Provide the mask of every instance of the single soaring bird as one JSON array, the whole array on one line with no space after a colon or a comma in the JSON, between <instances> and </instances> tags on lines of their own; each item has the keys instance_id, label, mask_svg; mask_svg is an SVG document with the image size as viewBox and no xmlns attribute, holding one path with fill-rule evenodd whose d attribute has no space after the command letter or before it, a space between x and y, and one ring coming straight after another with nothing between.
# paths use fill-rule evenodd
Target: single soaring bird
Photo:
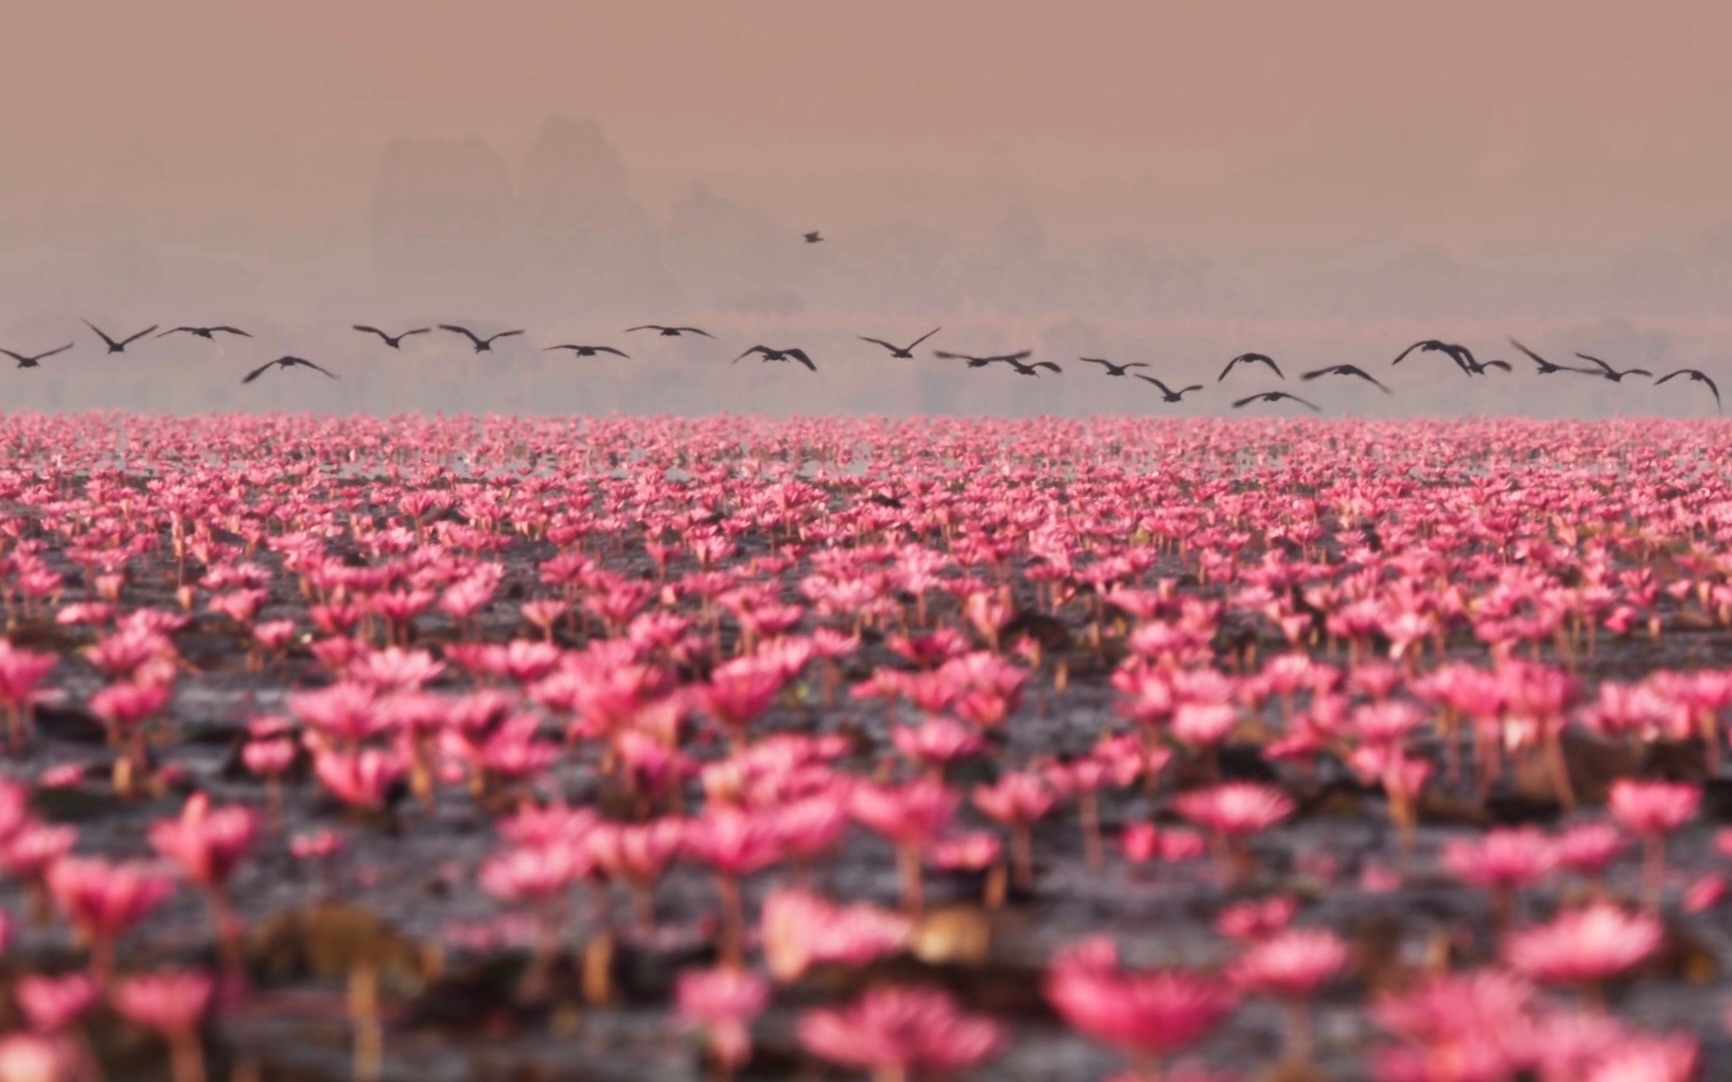
<instances>
[{"instance_id":1,"label":"single soaring bird","mask_svg":"<svg viewBox=\"0 0 1732 1082\"><path fill-rule=\"evenodd\" d=\"M1115 364L1107 359L1082 357L1078 359L1085 363L1095 363L1104 367L1106 376L1121 377L1127 375L1129 369L1149 366L1144 362L1128 362L1124 364Z\"/></svg>"},{"instance_id":2,"label":"single soaring bird","mask_svg":"<svg viewBox=\"0 0 1732 1082\"><path fill-rule=\"evenodd\" d=\"M355 331L377 335L388 346L393 349L400 349L400 345L403 339L415 335L430 333L431 328L425 327L408 330L393 336L373 326L356 324L351 327Z\"/></svg>"},{"instance_id":3,"label":"single soaring bird","mask_svg":"<svg viewBox=\"0 0 1732 1082\"><path fill-rule=\"evenodd\" d=\"M818 243L824 240L819 231L811 231L803 234L804 239L807 244L811 244Z\"/></svg>"},{"instance_id":4,"label":"single soaring bird","mask_svg":"<svg viewBox=\"0 0 1732 1082\"><path fill-rule=\"evenodd\" d=\"M1290 399L1303 405L1315 412L1320 412L1319 407L1305 399L1284 391L1271 391L1252 395L1233 402L1231 408L1238 409L1254 402L1261 401L1273 403L1283 399Z\"/></svg>"},{"instance_id":5,"label":"single soaring bird","mask_svg":"<svg viewBox=\"0 0 1732 1082\"><path fill-rule=\"evenodd\" d=\"M1596 370L1556 364L1545 359L1512 337L1509 342L1533 361L1537 366L1538 374L1545 375L1560 372L1569 372L1583 374L1600 375Z\"/></svg>"},{"instance_id":6,"label":"single soaring bird","mask_svg":"<svg viewBox=\"0 0 1732 1082\"><path fill-rule=\"evenodd\" d=\"M13 358L17 363L16 368L33 368L40 367L39 361L71 349L73 344L69 342L61 347L42 353L31 356L22 355L10 350L0 349L0 354Z\"/></svg>"},{"instance_id":7,"label":"single soaring bird","mask_svg":"<svg viewBox=\"0 0 1732 1082\"><path fill-rule=\"evenodd\" d=\"M110 354L120 353L124 352L126 346L157 330L157 325L153 325L126 338L116 341L87 319L84 319L85 324L104 341Z\"/></svg>"},{"instance_id":8,"label":"single soaring bird","mask_svg":"<svg viewBox=\"0 0 1732 1082\"><path fill-rule=\"evenodd\" d=\"M524 330L513 330L497 333L486 338L481 338L468 329L459 325L440 324L438 328L466 336L472 343L476 353L492 350L492 343L500 339L523 334Z\"/></svg>"},{"instance_id":9,"label":"single soaring bird","mask_svg":"<svg viewBox=\"0 0 1732 1082\"><path fill-rule=\"evenodd\" d=\"M889 350L892 358L913 359L912 351L919 345L943 328L938 326L905 347L900 347L886 341L872 337L860 336L860 340L879 345Z\"/></svg>"},{"instance_id":10,"label":"single soaring bird","mask_svg":"<svg viewBox=\"0 0 1732 1082\"><path fill-rule=\"evenodd\" d=\"M654 330L659 332L661 336L676 337L686 333L693 333L707 337L713 338L714 336L696 327L649 325L642 325L626 329L628 333L643 330Z\"/></svg>"},{"instance_id":11,"label":"single soaring bird","mask_svg":"<svg viewBox=\"0 0 1732 1082\"><path fill-rule=\"evenodd\" d=\"M280 367L286 370L295 367L304 367L316 370L333 379L339 378L333 373L313 362L294 356L283 356L258 367L250 372L243 378L242 383L248 383L253 382L268 370L274 367Z\"/></svg>"},{"instance_id":12,"label":"single soaring bird","mask_svg":"<svg viewBox=\"0 0 1732 1082\"><path fill-rule=\"evenodd\" d=\"M1033 350L1024 350L1013 354L985 356L978 356L935 350L933 356L942 359L958 359L966 361L969 368L982 368L994 363L1008 361L1012 362L1021 360L1031 354Z\"/></svg>"},{"instance_id":13,"label":"single soaring bird","mask_svg":"<svg viewBox=\"0 0 1732 1082\"><path fill-rule=\"evenodd\" d=\"M765 362L776 361L781 362L796 361L812 371L817 371L816 366L808 355L800 348L775 349L762 345L755 345L734 359L734 364L752 354L760 354Z\"/></svg>"},{"instance_id":14,"label":"single soaring bird","mask_svg":"<svg viewBox=\"0 0 1732 1082\"><path fill-rule=\"evenodd\" d=\"M1416 349L1422 352L1440 352L1451 358L1464 373L1474 376L1477 363L1471 351L1467 347L1434 339L1418 341L1405 349L1392 361L1392 365L1398 364Z\"/></svg>"},{"instance_id":15,"label":"single soaring bird","mask_svg":"<svg viewBox=\"0 0 1732 1082\"><path fill-rule=\"evenodd\" d=\"M1024 364L1018 359L1006 357L996 359L1011 365L1018 375L1039 377L1038 369L1044 368L1060 374L1062 370L1058 364L1050 361L1042 361Z\"/></svg>"},{"instance_id":16,"label":"single soaring bird","mask_svg":"<svg viewBox=\"0 0 1732 1082\"><path fill-rule=\"evenodd\" d=\"M602 353L612 354L627 359L628 355L614 347L589 345L572 344L568 343L547 347L542 351L571 350L576 356L585 357L592 357Z\"/></svg>"},{"instance_id":17,"label":"single soaring bird","mask_svg":"<svg viewBox=\"0 0 1732 1082\"><path fill-rule=\"evenodd\" d=\"M1302 381L1311 381L1327 375L1353 376L1359 378L1376 386L1387 394L1392 394L1391 390L1370 374L1355 365L1349 364L1338 364L1302 373L1301 377Z\"/></svg>"},{"instance_id":18,"label":"single soaring bird","mask_svg":"<svg viewBox=\"0 0 1732 1082\"><path fill-rule=\"evenodd\" d=\"M1229 361L1222 371L1217 382L1223 381L1235 366L1241 363L1259 363L1267 365L1279 378L1286 379L1274 360L1267 355L1253 352L1241 354Z\"/></svg>"},{"instance_id":19,"label":"single soaring bird","mask_svg":"<svg viewBox=\"0 0 1732 1082\"><path fill-rule=\"evenodd\" d=\"M1708 376L1699 370L1691 368L1684 368L1672 372L1655 380L1655 386L1662 384L1678 376L1687 376L1691 381L1704 383L1711 392L1716 403L1717 411L1721 410L1721 402L1716 383Z\"/></svg>"},{"instance_id":20,"label":"single soaring bird","mask_svg":"<svg viewBox=\"0 0 1732 1082\"><path fill-rule=\"evenodd\" d=\"M1652 378L1652 373L1646 369L1636 368L1620 371L1613 368L1606 362L1596 357L1579 352L1574 355L1580 358L1591 362L1599 367L1603 371L1595 372L1589 369L1590 374L1600 375L1613 382L1621 382L1624 377L1630 375L1640 375Z\"/></svg>"},{"instance_id":21,"label":"single soaring bird","mask_svg":"<svg viewBox=\"0 0 1732 1082\"><path fill-rule=\"evenodd\" d=\"M1203 390L1203 385L1191 385L1175 391L1158 378L1139 374L1135 378L1148 382L1160 390L1166 403L1180 403L1186 393Z\"/></svg>"},{"instance_id":22,"label":"single soaring bird","mask_svg":"<svg viewBox=\"0 0 1732 1082\"><path fill-rule=\"evenodd\" d=\"M220 325L211 327L179 326L160 333L156 337L163 337L174 333L185 332L207 340L213 340L213 335L218 332L245 337L252 337L248 332L231 326Z\"/></svg>"}]
</instances>

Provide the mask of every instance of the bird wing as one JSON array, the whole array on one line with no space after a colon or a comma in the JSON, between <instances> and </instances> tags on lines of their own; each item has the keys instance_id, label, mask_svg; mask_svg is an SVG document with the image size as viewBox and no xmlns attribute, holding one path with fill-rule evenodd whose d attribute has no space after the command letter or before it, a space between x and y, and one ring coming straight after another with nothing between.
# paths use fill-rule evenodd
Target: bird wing
<instances>
[{"instance_id":1,"label":"bird wing","mask_svg":"<svg viewBox=\"0 0 1732 1082\"><path fill-rule=\"evenodd\" d=\"M792 357L810 370L816 372L817 368L811 359L802 349L796 348L792 348L782 351L784 355Z\"/></svg>"},{"instance_id":2,"label":"bird wing","mask_svg":"<svg viewBox=\"0 0 1732 1082\"><path fill-rule=\"evenodd\" d=\"M1217 382L1223 381L1235 365L1239 363L1241 358L1235 357L1226 364L1218 378Z\"/></svg>"},{"instance_id":3,"label":"bird wing","mask_svg":"<svg viewBox=\"0 0 1732 1082\"><path fill-rule=\"evenodd\" d=\"M293 364L298 364L318 371L330 378L335 379L340 378L334 373L314 362L300 358L284 358Z\"/></svg>"},{"instance_id":4,"label":"bird wing","mask_svg":"<svg viewBox=\"0 0 1732 1082\"><path fill-rule=\"evenodd\" d=\"M1238 409L1266 397L1262 394L1255 394L1250 396L1237 400L1232 403L1232 408Z\"/></svg>"},{"instance_id":5,"label":"bird wing","mask_svg":"<svg viewBox=\"0 0 1732 1082\"><path fill-rule=\"evenodd\" d=\"M596 352L610 353L620 357L629 359L629 355L618 349L613 347L601 346L595 347Z\"/></svg>"},{"instance_id":6,"label":"bird wing","mask_svg":"<svg viewBox=\"0 0 1732 1082\"><path fill-rule=\"evenodd\" d=\"M1499 359L1495 359L1481 363L1480 369L1491 368L1498 368L1508 373L1513 372L1513 369L1509 362Z\"/></svg>"},{"instance_id":7,"label":"bird wing","mask_svg":"<svg viewBox=\"0 0 1732 1082\"><path fill-rule=\"evenodd\" d=\"M520 329L496 333L486 340L490 343L503 338L521 335L526 332Z\"/></svg>"},{"instance_id":8,"label":"bird wing","mask_svg":"<svg viewBox=\"0 0 1732 1082\"><path fill-rule=\"evenodd\" d=\"M1551 364L1546 361L1536 353L1512 337L1508 339L1511 344L1543 368Z\"/></svg>"},{"instance_id":9,"label":"bird wing","mask_svg":"<svg viewBox=\"0 0 1732 1082\"><path fill-rule=\"evenodd\" d=\"M1608 363L1596 357L1578 352L1574 355L1580 358L1589 361L1596 365L1607 374L1612 374L1614 371Z\"/></svg>"},{"instance_id":10,"label":"bird wing","mask_svg":"<svg viewBox=\"0 0 1732 1082\"><path fill-rule=\"evenodd\" d=\"M211 332L222 332L245 337L252 337L248 332L232 326L224 325L209 328Z\"/></svg>"},{"instance_id":11,"label":"bird wing","mask_svg":"<svg viewBox=\"0 0 1732 1082\"><path fill-rule=\"evenodd\" d=\"M737 363L746 357L756 353L761 354L768 358L776 352L768 347L760 344L749 348L737 357L730 363Z\"/></svg>"},{"instance_id":12,"label":"bird wing","mask_svg":"<svg viewBox=\"0 0 1732 1082\"><path fill-rule=\"evenodd\" d=\"M1327 367L1314 370L1308 371L1301 374L1301 381L1310 381L1335 372L1339 371L1339 367Z\"/></svg>"},{"instance_id":13,"label":"bird wing","mask_svg":"<svg viewBox=\"0 0 1732 1082\"><path fill-rule=\"evenodd\" d=\"M972 356L940 350L934 350L934 356L941 359L960 359L970 361L974 361L983 359Z\"/></svg>"},{"instance_id":14,"label":"bird wing","mask_svg":"<svg viewBox=\"0 0 1732 1082\"><path fill-rule=\"evenodd\" d=\"M157 325L151 325L151 326L123 340L120 344L123 347L146 336L157 329Z\"/></svg>"},{"instance_id":15,"label":"bird wing","mask_svg":"<svg viewBox=\"0 0 1732 1082\"><path fill-rule=\"evenodd\" d=\"M693 327L677 327L678 331L694 333L707 337L714 338L714 336L699 328Z\"/></svg>"},{"instance_id":16,"label":"bird wing","mask_svg":"<svg viewBox=\"0 0 1732 1082\"><path fill-rule=\"evenodd\" d=\"M27 363L30 359L20 354L8 349L0 349L0 352L9 357L22 364Z\"/></svg>"},{"instance_id":17,"label":"bird wing","mask_svg":"<svg viewBox=\"0 0 1732 1082\"><path fill-rule=\"evenodd\" d=\"M1126 369L1145 367L1149 367L1148 363L1144 362L1129 362L1119 367Z\"/></svg>"},{"instance_id":18,"label":"bird wing","mask_svg":"<svg viewBox=\"0 0 1732 1082\"><path fill-rule=\"evenodd\" d=\"M1398 364L1416 349L1426 347L1431 340L1422 340L1411 345L1402 351L1391 363Z\"/></svg>"},{"instance_id":19,"label":"bird wing","mask_svg":"<svg viewBox=\"0 0 1732 1082\"><path fill-rule=\"evenodd\" d=\"M1258 355L1257 361L1264 363L1274 371L1276 375L1284 380L1285 376L1274 360L1267 356Z\"/></svg>"},{"instance_id":20,"label":"bird wing","mask_svg":"<svg viewBox=\"0 0 1732 1082\"><path fill-rule=\"evenodd\" d=\"M1690 369L1679 369L1655 380L1655 385L1657 386L1681 375L1693 375L1693 377L1700 377L1700 373L1697 373Z\"/></svg>"},{"instance_id":21,"label":"bird wing","mask_svg":"<svg viewBox=\"0 0 1732 1082\"><path fill-rule=\"evenodd\" d=\"M890 343L880 339L864 336L857 336L862 340L870 343L879 345L893 352L899 351L900 347L895 346Z\"/></svg>"},{"instance_id":22,"label":"bird wing","mask_svg":"<svg viewBox=\"0 0 1732 1082\"><path fill-rule=\"evenodd\" d=\"M1020 361L1030 356L1033 350L1026 349L1015 353L992 358L992 360L1015 361Z\"/></svg>"},{"instance_id":23,"label":"bird wing","mask_svg":"<svg viewBox=\"0 0 1732 1082\"><path fill-rule=\"evenodd\" d=\"M1649 370L1638 368L1634 368L1623 372L1624 375L1636 374L1646 376L1652 378L1652 374Z\"/></svg>"},{"instance_id":24,"label":"bird wing","mask_svg":"<svg viewBox=\"0 0 1732 1082\"><path fill-rule=\"evenodd\" d=\"M367 325L360 325L352 325L352 329L360 332L373 333L389 343L390 336L378 328Z\"/></svg>"},{"instance_id":25,"label":"bird wing","mask_svg":"<svg viewBox=\"0 0 1732 1082\"><path fill-rule=\"evenodd\" d=\"M1040 368L1045 367L1055 372L1062 373L1062 369L1057 363L1049 361L1036 362L1028 367L1035 368Z\"/></svg>"},{"instance_id":26,"label":"bird wing","mask_svg":"<svg viewBox=\"0 0 1732 1082\"><path fill-rule=\"evenodd\" d=\"M1195 391L1200 391L1204 389L1203 385L1190 385L1176 392L1178 396L1182 397L1185 394Z\"/></svg>"},{"instance_id":27,"label":"bird wing","mask_svg":"<svg viewBox=\"0 0 1732 1082\"><path fill-rule=\"evenodd\" d=\"M85 324L105 342L108 346L113 347L119 345L115 340L111 338L87 319L84 319ZM131 338L126 341L131 341Z\"/></svg>"},{"instance_id":28,"label":"bird wing","mask_svg":"<svg viewBox=\"0 0 1732 1082\"><path fill-rule=\"evenodd\" d=\"M243 384L252 382L272 367L278 365L278 361L274 360L264 364L249 372L242 380Z\"/></svg>"},{"instance_id":29,"label":"bird wing","mask_svg":"<svg viewBox=\"0 0 1732 1082\"><path fill-rule=\"evenodd\" d=\"M573 344L561 344L544 348L543 351L552 351L564 349L578 351L585 347Z\"/></svg>"},{"instance_id":30,"label":"bird wing","mask_svg":"<svg viewBox=\"0 0 1732 1082\"><path fill-rule=\"evenodd\" d=\"M196 333L197 329L189 326L179 326L162 332L156 337L163 337L177 332Z\"/></svg>"},{"instance_id":31,"label":"bird wing","mask_svg":"<svg viewBox=\"0 0 1732 1082\"><path fill-rule=\"evenodd\" d=\"M906 348L910 351L940 331L943 327L939 326L928 332L917 339Z\"/></svg>"},{"instance_id":32,"label":"bird wing","mask_svg":"<svg viewBox=\"0 0 1732 1082\"><path fill-rule=\"evenodd\" d=\"M478 346L483 341L467 328L457 325L440 324L438 328L461 334L469 339Z\"/></svg>"},{"instance_id":33,"label":"bird wing","mask_svg":"<svg viewBox=\"0 0 1732 1082\"><path fill-rule=\"evenodd\" d=\"M1098 358L1079 357L1079 361L1086 363L1093 363L1101 365L1110 370L1114 368L1120 367L1107 360Z\"/></svg>"},{"instance_id":34,"label":"bird wing","mask_svg":"<svg viewBox=\"0 0 1732 1082\"><path fill-rule=\"evenodd\" d=\"M411 336L430 332L431 328L427 327L421 327L407 330L398 335L399 339L405 338Z\"/></svg>"},{"instance_id":35,"label":"bird wing","mask_svg":"<svg viewBox=\"0 0 1732 1082\"><path fill-rule=\"evenodd\" d=\"M37 355L32 359L38 361L65 352L73 347L73 343L70 342L60 347Z\"/></svg>"},{"instance_id":36,"label":"bird wing","mask_svg":"<svg viewBox=\"0 0 1732 1082\"><path fill-rule=\"evenodd\" d=\"M1717 386L1713 380L1705 374L1698 372L1695 377L1708 385L1717 405L1717 411L1720 407L1721 403L1720 395Z\"/></svg>"},{"instance_id":37,"label":"bird wing","mask_svg":"<svg viewBox=\"0 0 1732 1082\"><path fill-rule=\"evenodd\" d=\"M666 329L658 325L641 325L626 329L626 333L638 331L647 329L660 331Z\"/></svg>"},{"instance_id":38,"label":"bird wing","mask_svg":"<svg viewBox=\"0 0 1732 1082\"><path fill-rule=\"evenodd\" d=\"M1172 394L1171 389L1159 378L1138 374L1134 377L1147 382L1161 390L1163 394Z\"/></svg>"},{"instance_id":39,"label":"bird wing","mask_svg":"<svg viewBox=\"0 0 1732 1082\"><path fill-rule=\"evenodd\" d=\"M1274 392L1280 397L1287 398L1297 402L1307 407L1316 412L1321 412L1319 407L1313 403L1299 396L1291 394L1287 392Z\"/></svg>"}]
</instances>

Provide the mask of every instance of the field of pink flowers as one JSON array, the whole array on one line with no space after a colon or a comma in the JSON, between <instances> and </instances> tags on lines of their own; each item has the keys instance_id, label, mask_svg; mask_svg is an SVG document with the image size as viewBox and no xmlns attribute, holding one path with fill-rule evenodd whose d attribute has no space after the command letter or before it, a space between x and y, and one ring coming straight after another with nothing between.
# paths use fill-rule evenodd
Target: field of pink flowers
<instances>
[{"instance_id":1,"label":"field of pink flowers","mask_svg":"<svg viewBox=\"0 0 1732 1082\"><path fill-rule=\"evenodd\" d=\"M573 420L52 417L0 417L0 710L7 750L0 790L0 1082L405 1079L1052 1079L1443 1082L1670 1082L1727 1077L1732 792L1723 763L1732 704L1732 490L1720 423Z\"/></svg>"}]
</instances>

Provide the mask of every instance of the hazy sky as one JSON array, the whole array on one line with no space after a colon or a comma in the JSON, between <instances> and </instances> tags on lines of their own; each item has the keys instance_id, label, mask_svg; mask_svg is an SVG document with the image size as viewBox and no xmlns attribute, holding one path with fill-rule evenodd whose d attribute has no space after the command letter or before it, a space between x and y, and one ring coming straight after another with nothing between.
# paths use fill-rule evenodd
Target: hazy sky
<instances>
[{"instance_id":1,"label":"hazy sky","mask_svg":"<svg viewBox=\"0 0 1732 1082\"><path fill-rule=\"evenodd\" d=\"M8 286L58 290L75 280L128 314L248 275L275 275L241 304L314 307L366 287L369 210L384 148L392 139L482 139L512 173L548 116L593 118L624 164L631 200L658 231L696 180L778 230L824 227L838 250L866 261L823 291L763 262L751 288L797 295L809 311L835 309L842 283L889 282L859 307L908 310L889 287L908 273L862 241L968 252L997 237L996 256L956 264L977 277L1008 261L985 304L1059 319L1081 302L1048 286L1129 262L1166 290L1149 315L1180 336L1214 333L1239 318L1302 321L1294 340L1315 340L1324 319L1350 318L1342 343L1406 334L1406 320L1529 319L1529 332L1592 320L1673 321L1674 340L1707 349L1703 324L1732 306L1731 4L1613 0L1266 0L1200 3L1147 0L883 0L861 4L782 0L302 0L283 4L249 0L59 1L4 5L0 119L10 153L0 176L0 274ZM107 278L118 245L156 276ZM1100 330L1108 340L1164 342L1149 329ZM12 327L46 325L65 313L12 313ZM711 296L670 270L690 304ZM40 268L70 258L65 281Z\"/></svg>"}]
</instances>

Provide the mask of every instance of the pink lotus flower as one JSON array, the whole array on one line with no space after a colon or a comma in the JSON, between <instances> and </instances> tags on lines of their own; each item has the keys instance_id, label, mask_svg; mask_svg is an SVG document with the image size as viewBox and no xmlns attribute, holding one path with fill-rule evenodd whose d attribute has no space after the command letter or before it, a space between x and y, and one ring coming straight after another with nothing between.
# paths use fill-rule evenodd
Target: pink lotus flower
<instances>
[{"instance_id":1,"label":"pink lotus flower","mask_svg":"<svg viewBox=\"0 0 1732 1082\"><path fill-rule=\"evenodd\" d=\"M763 978L743 970L725 967L704 971L688 971L681 974L675 991L676 1009L688 1022L704 1029L712 1055L728 1076L746 1063L751 1053L750 1025L768 1003L770 988Z\"/></svg>"},{"instance_id":2,"label":"pink lotus flower","mask_svg":"<svg viewBox=\"0 0 1732 1082\"><path fill-rule=\"evenodd\" d=\"M1647 915L1628 915L1611 904L1602 902L1559 915L1552 923L1512 933L1503 944L1503 957L1512 968L1543 983L1582 984L1597 983L1621 975L1654 954L1662 943L1662 928L1657 920Z\"/></svg>"},{"instance_id":3,"label":"pink lotus flower","mask_svg":"<svg viewBox=\"0 0 1732 1082\"><path fill-rule=\"evenodd\" d=\"M947 1077L970 1068L995 1053L1001 1040L997 1025L986 1017L962 1012L947 993L934 989L873 986L848 1008L809 1010L799 1020L797 1031L801 1045L814 1055L834 1063L870 1070L875 1082L901 1082L924 1075Z\"/></svg>"},{"instance_id":4,"label":"pink lotus flower","mask_svg":"<svg viewBox=\"0 0 1732 1082\"><path fill-rule=\"evenodd\" d=\"M1056 958L1048 969L1045 994L1068 1023L1092 1037L1138 1057L1154 1060L1197 1041L1214 1028L1234 1006L1231 992L1212 978L1178 969L1129 974L1119 968L1116 948L1109 939L1098 937L1078 943Z\"/></svg>"},{"instance_id":5,"label":"pink lotus flower","mask_svg":"<svg viewBox=\"0 0 1732 1082\"><path fill-rule=\"evenodd\" d=\"M42 1032L59 1032L74 1024L97 1003L101 995L101 988L91 976L82 972L53 977L29 973L20 976L15 992L16 999L32 1028Z\"/></svg>"},{"instance_id":6,"label":"pink lotus flower","mask_svg":"<svg viewBox=\"0 0 1732 1082\"><path fill-rule=\"evenodd\" d=\"M48 870L46 882L51 895L69 921L91 946L92 971L103 981L112 970L114 943L120 934L150 913L172 890L171 881L138 863L114 863L94 858L62 858Z\"/></svg>"}]
</instances>

